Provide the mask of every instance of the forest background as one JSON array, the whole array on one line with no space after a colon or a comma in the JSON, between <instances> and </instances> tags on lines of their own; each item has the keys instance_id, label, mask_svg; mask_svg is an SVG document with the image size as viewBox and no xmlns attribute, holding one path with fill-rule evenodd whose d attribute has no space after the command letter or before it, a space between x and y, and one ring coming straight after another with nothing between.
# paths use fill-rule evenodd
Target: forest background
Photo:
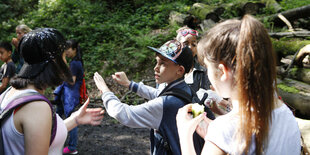
<instances>
[{"instance_id":1,"label":"forest background","mask_svg":"<svg viewBox=\"0 0 310 155\"><path fill-rule=\"evenodd\" d=\"M146 47L149 46L158 47L168 40L173 39L176 35L176 30L184 25L169 22L169 16L172 10L187 15L194 3L203 3L212 6L216 6L226 4L232 4L237 6L245 2L258 0L180 0L176 1L170 0L1 0L0 5L0 41L9 41L16 36L15 31L15 27L20 24L25 24L34 29L38 27L50 27L55 28L62 32L67 39L75 39L79 42L83 50L84 67L86 72L86 81L92 79L93 73L97 71L105 76L109 76L116 71L126 71L131 80L141 80L144 74L152 73L153 67L155 63L154 53ZM274 47L278 50L285 50L293 54L301 47L305 45L304 40L310 40L308 36L308 38L300 40L300 42L291 44L280 42L288 38L283 38L280 40L273 39ZM281 5L281 11L292 9L310 4L310 0L281 0L276 2ZM225 9L219 18L222 20L234 18L239 18L243 15L233 9ZM255 16L258 18L264 17L276 13L276 9L272 7L265 7ZM273 23L264 19L263 22L268 30L273 32L282 31L287 31L287 27L273 27ZM201 35L204 33L201 29L197 29Z\"/></svg>"}]
</instances>

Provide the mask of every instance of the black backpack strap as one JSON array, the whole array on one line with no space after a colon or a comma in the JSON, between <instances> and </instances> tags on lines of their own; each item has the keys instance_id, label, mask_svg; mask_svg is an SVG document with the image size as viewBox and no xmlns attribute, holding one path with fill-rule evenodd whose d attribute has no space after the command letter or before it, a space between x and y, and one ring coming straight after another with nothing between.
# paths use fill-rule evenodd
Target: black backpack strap
<instances>
[{"instance_id":1,"label":"black backpack strap","mask_svg":"<svg viewBox=\"0 0 310 155\"><path fill-rule=\"evenodd\" d=\"M171 95L176 97L180 99L185 102L185 104L191 103L192 101L192 96L188 94L188 93L183 90L176 88L172 88L160 94L159 96L164 96Z\"/></svg>"},{"instance_id":2,"label":"black backpack strap","mask_svg":"<svg viewBox=\"0 0 310 155\"><path fill-rule=\"evenodd\" d=\"M52 113L52 128L50 141L50 145L51 145L55 137L57 129L57 120L56 115L53 109L52 105L48 99L44 96L36 92L27 92L29 93L24 93L15 97L3 110L0 115L0 122L2 126L2 122L6 120L12 113L16 108L26 104L33 101L43 101L47 102L51 109ZM2 141L2 130L0 134L1 141L0 144ZM1 104L3 99L1 97L1 100L0 102ZM0 127L1 131L2 129L2 127ZM3 94L3 97L6 94ZM0 152L1 154L1 150L0 148ZM2 147L1 145L0 147Z\"/></svg>"}]
</instances>

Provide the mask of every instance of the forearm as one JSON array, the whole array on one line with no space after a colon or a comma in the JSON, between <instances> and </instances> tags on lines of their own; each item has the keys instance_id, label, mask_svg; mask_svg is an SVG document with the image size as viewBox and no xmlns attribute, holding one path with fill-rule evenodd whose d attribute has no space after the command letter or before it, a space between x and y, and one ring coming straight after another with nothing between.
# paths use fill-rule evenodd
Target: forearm
<instances>
[{"instance_id":1,"label":"forearm","mask_svg":"<svg viewBox=\"0 0 310 155\"><path fill-rule=\"evenodd\" d=\"M132 81L129 86L129 89L134 92L141 97L146 99L151 100L157 97L160 92L158 89L145 85L141 82L139 83L135 83L137 82Z\"/></svg>"},{"instance_id":2,"label":"forearm","mask_svg":"<svg viewBox=\"0 0 310 155\"><path fill-rule=\"evenodd\" d=\"M188 136L180 136L180 144L182 155L191 155L196 154L193 141L193 138L191 134L186 135Z\"/></svg>"},{"instance_id":3,"label":"forearm","mask_svg":"<svg viewBox=\"0 0 310 155\"><path fill-rule=\"evenodd\" d=\"M68 131L69 131L78 126L79 125L77 117L77 114L76 113L72 113L71 116L64 120L64 122L66 126Z\"/></svg>"},{"instance_id":4,"label":"forearm","mask_svg":"<svg viewBox=\"0 0 310 155\"><path fill-rule=\"evenodd\" d=\"M163 108L162 104L162 100L161 98L155 99L145 103L138 105L134 106L123 103L111 92L108 92L103 94L102 99L106 110L110 116L118 120L118 121L124 125L135 128L152 128L157 129L160 124L162 118Z\"/></svg>"},{"instance_id":5,"label":"forearm","mask_svg":"<svg viewBox=\"0 0 310 155\"><path fill-rule=\"evenodd\" d=\"M2 94L3 90L4 92L7 87L9 79L8 78L4 78L3 77L2 82L0 86L0 91Z\"/></svg>"}]
</instances>

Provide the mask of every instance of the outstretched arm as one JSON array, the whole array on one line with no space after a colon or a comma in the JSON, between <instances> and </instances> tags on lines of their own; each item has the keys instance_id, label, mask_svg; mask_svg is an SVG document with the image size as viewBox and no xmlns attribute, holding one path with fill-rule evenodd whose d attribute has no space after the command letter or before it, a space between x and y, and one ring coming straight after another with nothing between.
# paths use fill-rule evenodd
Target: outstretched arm
<instances>
[{"instance_id":1,"label":"outstretched arm","mask_svg":"<svg viewBox=\"0 0 310 155\"><path fill-rule=\"evenodd\" d=\"M87 107L89 103L89 97L87 100L79 110L73 113L72 114L70 117L65 120L65 124L68 130L69 131L79 125L82 124L99 125L101 122L103 118L104 110L101 109L103 108L87 108Z\"/></svg>"}]
</instances>

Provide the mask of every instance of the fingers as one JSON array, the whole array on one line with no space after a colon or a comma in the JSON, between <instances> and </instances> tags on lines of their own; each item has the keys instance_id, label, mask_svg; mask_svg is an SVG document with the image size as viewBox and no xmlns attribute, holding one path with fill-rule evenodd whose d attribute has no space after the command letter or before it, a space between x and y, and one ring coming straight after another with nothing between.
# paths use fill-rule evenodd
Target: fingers
<instances>
[{"instance_id":1,"label":"fingers","mask_svg":"<svg viewBox=\"0 0 310 155\"><path fill-rule=\"evenodd\" d=\"M92 119L90 123L92 125L97 125L101 124L102 120L104 117L105 116L102 115L98 116L92 116Z\"/></svg>"},{"instance_id":2,"label":"fingers","mask_svg":"<svg viewBox=\"0 0 310 155\"><path fill-rule=\"evenodd\" d=\"M199 115L193 119L197 124L203 120L206 116L206 112L203 113Z\"/></svg>"},{"instance_id":3,"label":"fingers","mask_svg":"<svg viewBox=\"0 0 310 155\"><path fill-rule=\"evenodd\" d=\"M214 91L215 91L214 87L211 85L210 84L210 89Z\"/></svg>"}]
</instances>

